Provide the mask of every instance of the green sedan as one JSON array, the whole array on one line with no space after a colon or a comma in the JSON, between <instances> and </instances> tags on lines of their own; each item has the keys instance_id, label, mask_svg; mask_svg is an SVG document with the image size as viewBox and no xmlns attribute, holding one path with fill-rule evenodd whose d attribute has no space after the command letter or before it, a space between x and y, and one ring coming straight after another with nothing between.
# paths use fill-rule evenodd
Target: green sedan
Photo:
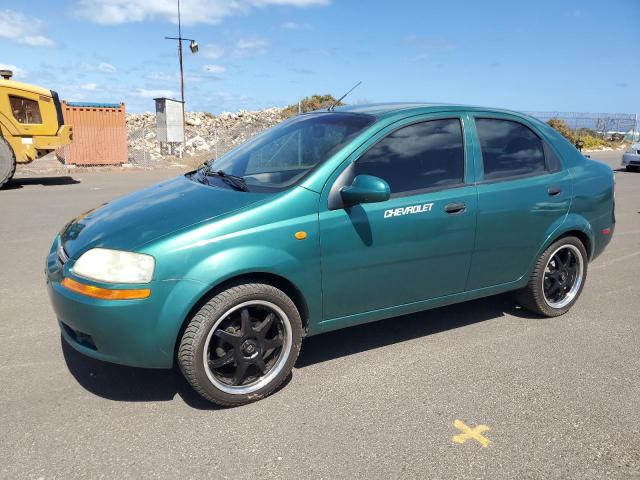
<instances>
[{"instance_id":1,"label":"green sedan","mask_svg":"<svg viewBox=\"0 0 640 480\"><path fill-rule=\"evenodd\" d=\"M170 368L177 364L195 390L210 401L229 406L255 401L273 392L291 372L306 336L513 290L520 305L542 316L562 316L578 299L586 281L588 265L608 244L614 229L614 180L611 168L586 158L549 126L517 112L472 107L423 104L381 104L338 108L296 116L265 132L197 170L114 201L72 219L55 239L45 264L48 292L64 338L76 350L96 359L139 367Z\"/></svg>"}]
</instances>

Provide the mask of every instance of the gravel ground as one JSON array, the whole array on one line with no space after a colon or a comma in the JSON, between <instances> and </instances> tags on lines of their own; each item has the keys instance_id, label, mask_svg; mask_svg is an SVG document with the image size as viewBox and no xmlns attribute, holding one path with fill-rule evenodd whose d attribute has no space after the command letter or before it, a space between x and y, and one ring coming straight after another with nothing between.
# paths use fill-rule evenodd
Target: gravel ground
<instances>
[{"instance_id":1,"label":"gravel ground","mask_svg":"<svg viewBox=\"0 0 640 480\"><path fill-rule=\"evenodd\" d=\"M177 371L158 371L121 367L90 360L63 345L44 288L43 259L55 234L69 218L100 203L176 174L171 171L156 170L147 172L73 173L69 176L18 178L10 189L1 191L0 274L0 407L0 477L5 478L346 478L542 478L640 478L640 297L637 292L640 269L640 173L617 173L617 229L608 250L591 265L582 298L568 315L553 319L533 318L514 305L508 294L335 332L307 339L289 382L273 396L252 405L233 409L215 409L193 393ZM485 449L476 439L454 444L456 418L472 428L483 423L491 429L482 434L492 442ZM618 169L621 153L609 152L591 155Z\"/></svg>"}]
</instances>

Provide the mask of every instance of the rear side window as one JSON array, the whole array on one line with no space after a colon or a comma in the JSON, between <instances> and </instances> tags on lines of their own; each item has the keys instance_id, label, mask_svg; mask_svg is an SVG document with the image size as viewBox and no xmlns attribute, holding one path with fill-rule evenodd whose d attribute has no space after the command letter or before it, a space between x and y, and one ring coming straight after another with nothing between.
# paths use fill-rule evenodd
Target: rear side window
<instances>
[{"instance_id":1,"label":"rear side window","mask_svg":"<svg viewBox=\"0 0 640 480\"><path fill-rule=\"evenodd\" d=\"M540 173L545 172L545 159L542 140L531 130L522 124L514 121L480 118L475 120L481 148L485 180L491 180Z\"/></svg>"},{"instance_id":2,"label":"rear side window","mask_svg":"<svg viewBox=\"0 0 640 480\"><path fill-rule=\"evenodd\" d=\"M354 163L355 175L363 174L376 176L385 180L389 184L392 196L404 195L426 189L446 187L463 183L464 173L464 152L462 130L459 119L443 119L417 123L398 129L377 143Z\"/></svg>"},{"instance_id":3,"label":"rear side window","mask_svg":"<svg viewBox=\"0 0 640 480\"><path fill-rule=\"evenodd\" d=\"M9 98L11 108L13 115L18 122L25 124L41 124L42 122L39 106L37 102L33 100L17 96L10 95Z\"/></svg>"}]
</instances>

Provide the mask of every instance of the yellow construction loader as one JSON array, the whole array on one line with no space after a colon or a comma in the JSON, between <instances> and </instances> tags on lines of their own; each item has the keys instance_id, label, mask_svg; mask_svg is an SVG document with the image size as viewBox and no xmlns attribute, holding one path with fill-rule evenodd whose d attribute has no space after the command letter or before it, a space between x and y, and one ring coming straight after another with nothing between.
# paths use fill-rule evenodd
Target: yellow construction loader
<instances>
[{"instance_id":1,"label":"yellow construction loader","mask_svg":"<svg viewBox=\"0 0 640 480\"><path fill-rule=\"evenodd\" d=\"M72 127L64 124L61 106L57 93L40 87L18 82L11 80L12 72L8 70L0 70L0 188L12 178L15 172L16 164L28 163L54 150L70 143L72 139Z\"/></svg>"}]
</instances>

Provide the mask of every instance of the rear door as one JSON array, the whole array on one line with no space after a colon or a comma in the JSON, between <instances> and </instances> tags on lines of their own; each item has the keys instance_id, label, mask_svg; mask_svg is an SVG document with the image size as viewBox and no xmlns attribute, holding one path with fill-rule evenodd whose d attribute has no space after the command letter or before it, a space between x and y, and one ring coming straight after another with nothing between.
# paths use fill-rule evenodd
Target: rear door
<instances>
[{"instance_id":1,"label":"rear door","mask_svg":"<svg viewBox=\"0 0 640 480\"><path fill-rule=\"evenodd\" d=\"M476 192L471 172L465 172L465 150L462 120L456 116L444 118L423 117L406 121L402 124L388 127L355 153L329 181L321 199L320 216L323 298L323 317L330 319L396 306L464 291L468 272L475 230ZM328 198L338 195L341 186L350 184L354 177L361 174L371 175L387 180L391 189L391 198L385 202L364 204L346 208L332 206Z\"/></svg>"},{"instance_id":2,"label":"rear door","mask_svg":"<svg viewBox=\"0 0 640 480\"><path fill-rule=\"evenodd\" d=\"M572 195L572 185L569 172L563 169L560 160L551 146L545 142L534 126L517 117L505 116L475 115L473 119L475 126L476 168L478 195L478 212L476 237L467 290L493 286L515 281L528 273L528 269L543 242L562 222L568 212Z\"/></svg>"}]
</instances>

